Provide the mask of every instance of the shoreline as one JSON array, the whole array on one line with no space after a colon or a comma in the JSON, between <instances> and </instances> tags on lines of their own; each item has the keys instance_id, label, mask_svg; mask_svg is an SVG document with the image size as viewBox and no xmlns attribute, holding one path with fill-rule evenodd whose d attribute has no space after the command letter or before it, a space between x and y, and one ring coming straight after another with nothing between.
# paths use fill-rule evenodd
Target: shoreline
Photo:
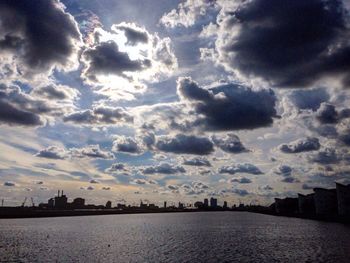
<instances>
[{"instance_id":1,"label":"shoreline","mask_svg":"<svg viewBox=\"0 0 350 263\"><path fill-rule=\"evenodd\" d=\"M131 209L127 210L113 209L94 209L60 210L41 210L33 208L27 208L10 207L6 208L0 208L0 220L3 219L40 218L65 217L90 216L109 215L136 214L144 214L167 213L184 213L207 212L247 212L282 217L298 218L316 221L339 223L343 224L350 225L350 218L335 216L304 215L300 214L279 214L271 212L263 211L246 210L212 209L158 209L154 210L146 209Z\"/></svg>"},{"instance_id":2,"label":"shoreline","mask_svg":"<svg viewBox=\"0 0 350 263\"><path fill-rule=\"evenodd\" d=\"M128 210L108 209L98 209L94 210L90 209L70 210L38 210L29 208L15 209L12 208L8 209L0 209L0 219L7 219L30 218L38 218L61 217L89 216L108 215L131 214L142 214L165 213L184 213L203 212L207 212L232 211L230 210L209 210L187 209L162 209L154 210L132 209Z\"/></svg>"}]
</instances>

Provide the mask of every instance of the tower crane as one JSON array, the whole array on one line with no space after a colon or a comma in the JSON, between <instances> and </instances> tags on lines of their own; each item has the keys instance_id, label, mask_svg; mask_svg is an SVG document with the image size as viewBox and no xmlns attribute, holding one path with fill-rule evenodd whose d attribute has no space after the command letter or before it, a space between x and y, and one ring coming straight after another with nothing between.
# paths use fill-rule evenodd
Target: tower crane
<instances>
[{"instance_id":1,"label":"tower crane","mask_svg":"<svg viewBox=\"0 0 350 263\"><path fill-rule=\"evenodd\" d=\"M27 198L26 196L22 204L22 206L23 208L27 200Z\"/></svg>"}]
</instances>

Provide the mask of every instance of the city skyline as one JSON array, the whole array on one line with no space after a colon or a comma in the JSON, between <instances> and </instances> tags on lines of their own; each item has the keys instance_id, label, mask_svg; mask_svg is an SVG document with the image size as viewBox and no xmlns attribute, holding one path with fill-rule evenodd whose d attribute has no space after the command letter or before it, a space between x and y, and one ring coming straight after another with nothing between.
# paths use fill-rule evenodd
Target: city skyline
<instances>
[{"instance_id":1,"label":"city skyline","mask_svg":"<svg viewBox=\"0 0 350 263\"><path fill-rule=\"evenodd\" d=\"M61 188L72 196L84 196L88 203L104 204L108 200L115 202L122 200L134 203L145 200L161 205L164 201L190 203L212 197L233 204L239 203L269 205L277 198L307 194L315 187L332 188L335 182L350 184L350 86L349 1L292 1L265 1L187 0L183 1L125 0L60 0L15 1L1 0L0 8L0 199L10 206L20 205L26 197L34 199L36 203L45 202Z\"/></svg>"}]
</instances>

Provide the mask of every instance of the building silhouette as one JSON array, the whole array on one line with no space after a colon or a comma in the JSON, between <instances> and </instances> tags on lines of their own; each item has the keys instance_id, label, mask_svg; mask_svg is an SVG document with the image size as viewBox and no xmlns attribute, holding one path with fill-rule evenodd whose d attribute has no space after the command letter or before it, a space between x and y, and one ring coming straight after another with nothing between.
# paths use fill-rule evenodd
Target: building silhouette
<instances>
[{"instance_id":1,"label":"building silhouette","mask_svg":"<svg viewBox=\"0 0 350 263\"><path fill-rule=\"evenodd\" d=\"M55 204L55 199L54 198L50 198L48 201L48 206L49 208L53 208Z\"/></svg>"},{"instance_id":2,"label":"building silhouette","mask_svg":"<svg viewBox=\"0 0 350 263\"><path fill-rule=\"evenodd\" d=\"M111 201L107 201L105 207L105 208L110 209L112 208L112 202Z\"/></svg>"},{"instance_id":3,"label":"building silhouette","mask_svg":"<svg viewBox=\"0 0 350 263\"><path fill-rule=\"evenodd\" d=\"M314 189L314 193L315 193L314 197L315 203L315 211L317 215L329 215L336 214L337 212L337 205L338 207L337 200L337 194L336 189L315 188Z\"/></svg>"},{"instance_id":4,"label":"building silhouette","mask_svg":"<svg viewBox=\"0 0 350 263\"><path fill-rule=\"evenodd\" d=\"M317 187L312 190L315 192L306 195L298 193L298 198L283 198L285 199L276 198L274 203L270 206L270 210L275 212L277 214L294 214L297 216L325 219L341 220L341 222L349 222L350 218L350 184L346 185L336 182L336 189L328 189Z\"/></svg>"},{"instance_id":5,"label":"building silhouette","mask_svg":"<svg viewBox=\"0 0 350 263\"><path fill-rule=\"evenodd\" d=\"M342 184L338 183L336 183L337 200L338 210L338 214L341 216L345 216L350 217L350 184L346 186Z\"/></svg>"},{"instance_id":6,"label":"building silhouette","mask_svg":"<svg viewBox=\"0 0 350 263\"><path fill-rule=\"evenodd\" d=\"M204 207L208 207L209 206L209 202L207 198L205 198L204 201L203 205Z\"/></svg>"},{"instance_id":7,"label":"building silhouette","mask_svg":"<svg viewBox=\"0 0 350 263\"><path fill-rule=\"evenodd\" d=\"M79 198L75 198L72 203L73 204L71 204L74 209L80 209L84 208L85 204L85 199L81 198L77 197Z\"/></svg>"},{"instance_id":8,"label":"building silhouette","mask_svg":"<svg viewBox=\"0 0 350 263\"><path fill-rule=\"evenodd\" d=\"M283 199L277 198L275 198L275 209L276 213L283 214L289 214L296 213L299 211L298 204L298 198L292 198L288 197Z\"/></svg>"},{"instance_id":9,"label":"building silhouette","mask_svg":"<svg viewBox=\"0 0 350 263\"><path fill-rule=\"evenodd\" d=\"M61 196L60 194L60 190L58 190L58 194L54 199L54 207L57 208L62 209L67 208L68 199L66 195L63 194L63 189L61 192Z\"/></svg>"},{"instance_id":10,"label":"building silhouette","mask_svg":"<svg viewBox=\"0 0 350 263\"><path fill-rule=\"evenodd\" d=\"M210 207L215 208L217 207L217 199L212 197L211 199L210 197Z\"/></svg>"},{"instance_id":11,"label":"building silhouette","mask_svg":"<svg viewBox=\"0 0 350 263\"><path fill-rule=\"evenodd\" d=\"M314 214L315 212L315 208L314 193L306 195L301 194L298 194L298 203L299 213L302 214Z\"/></svg>"}]
</instances>

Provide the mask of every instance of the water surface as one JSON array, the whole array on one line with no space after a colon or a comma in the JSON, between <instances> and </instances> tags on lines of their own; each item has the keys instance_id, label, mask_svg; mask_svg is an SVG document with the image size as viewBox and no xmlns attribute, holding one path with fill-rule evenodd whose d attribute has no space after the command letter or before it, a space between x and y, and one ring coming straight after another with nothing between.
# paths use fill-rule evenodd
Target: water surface
<instances>
[{"instance_id":1,"label":"water surface","mask_svg":"<svg viewBox=\"0 0 350 263\"><path fill-rule=\"evenodd\" d=\"M350 227L336 223L330 223L294 218L279 217L243 212L205 212L201 213L141 214L51 218L21 219L0 219L0 262L179 262L350 262Z\"/></svg>"}]
</instances>

